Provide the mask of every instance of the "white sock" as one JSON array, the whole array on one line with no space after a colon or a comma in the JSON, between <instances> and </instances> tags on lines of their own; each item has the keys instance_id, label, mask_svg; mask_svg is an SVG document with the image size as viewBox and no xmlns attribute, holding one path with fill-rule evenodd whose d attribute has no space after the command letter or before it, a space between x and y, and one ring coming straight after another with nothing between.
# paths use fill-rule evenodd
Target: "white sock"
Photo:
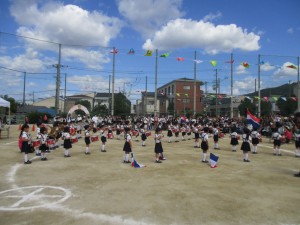
<instances>
[{"instance_id":1,"label":"white sock","mask_svg":"<svg viewBox=\"0 0 300 225\"><path fill-rule=\"evenodd\" d=\"M200 143L198 141L197 143L197 147L200 147Z\"/></svg>"},{"instance_id":2,"label":"white sock","mask_svg":"<svg viewBox=\"0 0 300 225\"><path fill-rule=\"evenodd\" d=\"M207 153L203 153L203 161L206 161L206 157Z\"/></svg>"},{"instance_id":3,"label":"white sock","mask_svg":"<svg viewBox=\"0 0 300 225\"><path fill-rule=\"evenodd\" d=\"M276 154L276 148L273 149L274 154Z\"/></svg>"},{"instance_id":4,"label":"white sock","mask_svg":"<svg viewBox=\"0 0 300 225\"><path fill-rule=\"evenodd\" d=\"M143 140L142 145L145 145L145 141L144 142Z\"/></svg>"},{"instance_id":5,"label":"white sock","mask_svg":"<svg viewBox=\"0 0 300 225\"><path fill-rule=\"evenodd\" d=\"M278 154L281 154L281 151L279 147L278 150Z\"/></svg>"},{"instance_id":6,"label":"white sock","mask_svg":"<svg viewBox=\"0 0 300 225\"><path fill-rule=\"evenodd\" d=\"M105 150L105 145L102 145L102 151Z\"/></svg>"},{"instance_id":7,"label":"white sock","mask_svg":"<svg viewBox=\"0 0 300 225\"><path fill-rule=\"evenodd\" d=\"M129 154L125 154L125 158L124 156L125 161L128 161L129 158Z\"/></svg>"},{"instance_id":8,"label":"white sock","mask_svg":"<svg viewBox=\"0 0 300 225\"><path fill-rule=\"evenodd\" d=\"M171 137L169 137L168 140L168 142L171 142Z\"/></svg>"},{"instance_id":9,"label":"white sock","mask_svg":"<svg viewBox=\"0 0 300 225\"><path fill-rule=\"evenodd\" d=\"M24 162L27 162L28 160L28 155L26 154L24 154Z\"/></svg>"},{"instance_id":10,"label":"white sock","mask_svg":"<svg viewBox=\"0 0 300 225\"><path fill-rule=\"evenodd\" d=\"M248 160L248 153L244 153L244 159L247 160Z\"/></svg>"},{"instance_id":11,"label":"white sock","mask_svg":"<svg viewBox=\"0 0 300 225\"><path fill-rule=\"evenodd\" d=\"M89 147L86 147L86 153L90 152L89 151Z\"/></svg>"},{"instance_id":12,"label":"white sock","mask_svg":"<svg viewBox=\"0 0 300 225\"><path fill-rule=\"evenodd\" d=\"M69 153L70 152L66 149L64 149L64 155L68 155Z\"/></svg>"}]
</instances>

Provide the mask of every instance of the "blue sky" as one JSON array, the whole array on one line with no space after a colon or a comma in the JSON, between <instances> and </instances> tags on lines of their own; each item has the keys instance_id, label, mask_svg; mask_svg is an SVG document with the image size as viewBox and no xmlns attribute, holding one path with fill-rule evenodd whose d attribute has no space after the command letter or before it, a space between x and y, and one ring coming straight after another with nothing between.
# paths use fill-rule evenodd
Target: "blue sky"
<instances>
[{"instance_id":1,"label":"blue sky","mask_svg":"<svg viewBox=\"0 0 300 225\"><path fill-rule=\"evenodd\" d=\"M290 65L297 65L297 58L300 54L300 0L254 0L250 1L224 0L108 0L99 1L93 0L46 1L32 0L2 0L0 4L0 76L1 82L0 95L8 94L21 102L23 97L23 73L14 70L26 72L26 103L32 102L34 96L35 100L55 95L55 65L58 61L58 43L62 43L61 72L62 76L61 89L65 87L64 76L67 75L67 95L95 92L108 92L110 75L112 74L112 46L118 49L115 62L115 91L125 91L132 103L140 98L140 91L145 91L147 75L147 91L154 91L155 75L155 49L158 49L158 55L169 53L167 58L158 57L158 87L177 78L194 78L194 51L197 55L197 79L207 83L207 91L212 92L215 79L215 69L218 69L218 75L221 81L220 89L222 93L230 94L230 64L225 62L230 60L230 54L233 53L234 62L233 67L234 95L240 95L254 91L258 68L258 55L261 54L261 88L271 87L297 81L297 70L286 67ZM153 56L144 56L146 50L153 50ZM213 67L210 63L211 59L217 61L217 66ZM249 63L249 69L242 66L243 62ZM128 54L131 47L136 52L132 55ZM177 57L182 57L185 61L178 61Z\"/></svg>"}]
</instances>

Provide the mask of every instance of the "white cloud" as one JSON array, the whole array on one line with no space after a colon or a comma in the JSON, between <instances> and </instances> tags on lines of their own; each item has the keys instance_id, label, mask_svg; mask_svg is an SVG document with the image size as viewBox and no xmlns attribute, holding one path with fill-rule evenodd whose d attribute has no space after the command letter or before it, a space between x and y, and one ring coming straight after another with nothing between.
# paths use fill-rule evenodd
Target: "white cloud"
<instances>
[{"instance_id":1,"label":"white cloud","mask_svg":"<svg viewBox=\"0 0 300 225\"><path fill-rule=\"evenodd\" d=\"M297 66L293 63L289 62L285 62L282 66L275 71L273 75L273 78L277 79L280 78L284 78L282 79L289 77L296 77L297 75L297 69L293 69L286 66L288 66L292 65Z\"/></svg>"},{"instance_id":2,"label":"white cloud","mask_svg":"<svg viewBox=\"0 0 300 225\"><path fill-rule=\"evenodd\" d=\"M288 28L287 32L290 34L293 34L294 33L294 29L292 28Z\"/></svg>"},{"instance_id":3,"label":"white cloud","mask_svg":"<svg viewBox=\"0 0 300 225\"><path fill-rule=\"evenodd\" d=\"M270 71L276 69L276 66L272 65L268 62L261 64L260 67L261 71Z\"/></svg>"},{"instance_id":4,"label":"white cloud","mask_svg":"<svg viewBox=\"0 0 300 225\"><path fill-rule=\"evenodd\" d=\"M245 51L254 51L260 49L259 43L260 37L252 32L248 33L246 29L243 30L241 27L237 27L235 24L225 25L215 25L209 22L200 21L196 21L189 19L176 19L171 21L165 26L161 30L157 31L152 39L147 39L143 46L144 49L156 49L167 50L177 48L193 47L194 48L202 48L206 52L212 54L216 54L220 52L230 52L234 49L239 49Z\"/></svg>"},{"instance_id":5,"label":"white cloud","mask_svg":"<svg viewBox=\"0 0 300 225\"><path fill-rule=\"evenodd\" d=\"M166 24L170 20L179 18L183 16L185 12L181 12L180 9L183 0L138 0L140 1L134 0L117 0L118 8L121 15L128 21L130 26L131 26L145 37L151 37L157 29Z\"/></svg>"},{"instance_id":6,"label":"white cloud","mask_svg":"<svg viewBox=\"0 0 300 225\"><path fill-rule=\"evenodd\" d=\"M255 82L256 78L249 76L243 79L238 81L234 81L233 88L233 94L236 95L240 95L254 92L255 90ZM260 83L261 89L263 85L263 84L262 80Z\"/></svg>"},{"instance_id":7,"label":"white cloud","mask_svg":"<svg viewBox=\"0 0 300 225\"><path fill-rule=\"evenodd\" d=\"M238 65L235 69L235 74L249 74L249 69L244 67L243 65Z\"/></svg>"},{"instance_id":8,"label":"white cloud","mask_svg":"<svg viewBox=\"0 0 300 225\"><path fill-rule=\"evenodd\" d=\"M218 13L213 14L215 13L211 13L205 16L203 19L204 22L213 21L214 20L222 17L222 13L220 12L216 12Z\"/></svg>"},{"instance_id":9,"label":"white cloud","mask_svg":"<svg viewBox=\"0 0 300 225\"><path fill-rule=\"evenodd\" d=\"M63 5L62 3L54 2L48 2L40 7L37 1L32 0L30 1L14 0L11 9L11 13L20 26L17 31L18 34L23 36L32 37L36 39L47 40L53 42L71 45L95 46L108 46L110 41L119 34L123 24L118 18L107 16L97 11L90 12L75 5ZM91 67L95 67L95 64L101 65L101 63L106 63L104 53L100 51L97 53L93 50L84 49L78 50L73 50L74 55L70 54L72 53L69 46L69 53L64 53L70 57L76 57L80 61L85 63ZM54 44L50 44L45 42L41 42L28 39L24 39L29 47L37 49L45 50L45 49L57 52L58 46ZM97 64L94 62L98 56ZM78 46L74 47L74 48L78 49ZM92 61L91 65L88 63Z\"/></svg>"}]
</instances>

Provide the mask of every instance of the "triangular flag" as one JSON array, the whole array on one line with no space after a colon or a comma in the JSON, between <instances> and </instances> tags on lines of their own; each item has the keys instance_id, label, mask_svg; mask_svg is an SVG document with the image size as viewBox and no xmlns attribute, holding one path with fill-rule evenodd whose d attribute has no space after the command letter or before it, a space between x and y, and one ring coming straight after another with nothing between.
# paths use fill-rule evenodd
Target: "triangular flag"
<instances>
[{"instance_id":1,"label":"triangular flag","mask_svg":"<svg viewBox=\"0 0 300 225\"><path fill-rule=\"evenodd\" d=\"M297 101L297 98L293 97L290 98L294 101Z\"/></svg>"},{"instance_id":2,"label":"triangular flag","mask_svg":"<svg viewBox=\"0 0 300 225\"><path fill-rule=\"evenodd\" d=\"M164 53L161 55L159 56L165 58L169 56L169 53Z\"/></svg>"},{"instance_id":3,"label":"triangular flag","mask_svg":"<svg viewBox=\"0 0 300 225\"><path fill-rule=\"evenodd\" d=\"M251 100L251 97L247 96L245 96L246 99Z\"/></svg>"},{"instance_id":4,"label":"triangular flag","mask_svg":"<svg viewBox=\"0 0 300 225\"><path fill-rule=\"evenodd\" d=\"M184 61L184 58L182 57L177 57L176 60L179 61Z\"/></svg>"},{"instance_id":5,"label":"triangular flag","mask_svg":"<svg viewBox=\"0 0 300 225\"><path fill-rule=\"evenodd\" d=\"M287 101L286 97L281 97L282 100Z\"/></svg>"},{"instance_id":6,"label":"triangular flag","mask_svg":"<svg viewBox=\"0 0 300 225\"><path fill-rule=\"evenodd\" d=\"M246 68L249 68L249 64L247 62L244 62L240 64L242 65Z\"/></svg>"},{"instance_id":7,"label":"triangular flag","mask_svg":"<svg viewBox=\"0 0 300 225\"><path fill-rule=\"evenodd\" d=\"M294 69L298 69L297 68L296 66L291 64L291 65L286 66L286 67Z\"/></svg>"},{"instance_id":8,"label":"triangular flag","mask_svg":"<svg viewBox=\"0 0 300 225\"><path fill-rule=\"evenodd\" d=\"M218 95L218 98L221 99L224 97L222 95Z\"/></svg>"},{"instance_id":9,"label":"triangular flag","mask_svg":"<svg viewBox=\"0 0 300 225\"><path fill-rule=\"evenodd\" d=\"M186 94L184 95L187 97L190 95Z\"/></svg>"},{"instance_id":10,"label":"triangular flag","mask_svg":"<svg viewBox=\"0 0 300 225\"><path fill-rule=\"evenodd\" d=\"M194 62L196 62L198 64L204 62L201 60L194 60Z\"/></svg>"},{"instance_id":11,"label":"triangular flag","mask_svg":"<svg viewBox=\"0 0 300 225\"><path fill-rule=\"evenodd\" d=\"M216 168L217 167L217 163L219 158L219 156L217 156L212 153L210 153L210 167L212 168Z\"/></svg>"},{"instance_id":12,"label":"triangular flag","mask_svg":"<svg viewBox=\"0 0 300 225\"><path fill-rule=\"evenodd\" d=\"M278 97L272 97L276 102L278 99Z\"/></svg>"},{"instance_id":13,"label":"triangular flag","mask_svg":"<svg viewBox=\"0 0 300 225\"><path fill-rule=\"evenodd\" d=\"M152 52L154 51L150 50L147 50L147 52L143 55L146 56L152 56Z\"/></svg>"},{"instance_id":14,"label":"triangular flag","mask_svg":"<svg viewBox=\"0 0 300 225\"><path fill-rule=\"evenodd\" d=\"M216 67L217 65L217 61L213 60L210 61L210 62L212 66Z\"/></svg>"},{"instance_id":15,"label":"triangular flag","mask_svg":"<svg viewBox=\"0 0 300 225\"><path fill-rule=\"evenodd\" d=\"M133 48L131 48L128 53L129 54L135 54L135 52Z\"/></svg>"},{"instance_id":16,"label":"triangular flag","mask_svg":"<svg viewBox=\"0 0 300 225\"><path fill-rule=\"evenodd\" d=\"M180 94L178 93L175 94L179 97L180 97Z\"/></svg>"},{"instance_id":17,"label":"triangular flag","mask_svg":"<svg viewBox=\"0 0 300 225\"><path fill-rule=\"evenodd\" d=\"M114 48L116 49L111 50L110 54L111 53L116 54L118 53L118 49Z\"/></svg>"},{"instance_id":18,"label":"triangular flag","mask_svg":"<svg viewBox=\"0 0 300 225\"><path fill-rule=\"evenodd\" d=\"M261 65L265 64L264 61L261 61L260 64Z\"/></svg>"},{"instance_id":19,"label":"triangular flag","mask_svg":"<svg viewBox=\"0 0 300 225\"><path fill-rule=\"evenodd\" d=\"M263 98L267 103L269 98L268 97L263 97Z\"/></svg>"}]
</instances>

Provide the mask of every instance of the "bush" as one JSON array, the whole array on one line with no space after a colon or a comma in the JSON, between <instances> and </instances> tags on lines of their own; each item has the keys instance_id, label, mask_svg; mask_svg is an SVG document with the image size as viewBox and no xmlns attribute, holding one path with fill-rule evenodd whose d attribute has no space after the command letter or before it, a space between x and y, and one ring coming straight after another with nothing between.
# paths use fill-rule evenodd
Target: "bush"
<instances>
[{"instance_id":1,"label":"bush","mask_svg":"<svg viewBox=\"0 0 300 225\"><path fill-rule=\"evenodd\" d=\"M47 117L49 122L50 117L51 119L52 117L51 115L47 113L36 112L32 112L26 115L28 118L30 124L36 124L38 122L43 122L43 119L46 114Z\"/></svg>"}]
</instances>

